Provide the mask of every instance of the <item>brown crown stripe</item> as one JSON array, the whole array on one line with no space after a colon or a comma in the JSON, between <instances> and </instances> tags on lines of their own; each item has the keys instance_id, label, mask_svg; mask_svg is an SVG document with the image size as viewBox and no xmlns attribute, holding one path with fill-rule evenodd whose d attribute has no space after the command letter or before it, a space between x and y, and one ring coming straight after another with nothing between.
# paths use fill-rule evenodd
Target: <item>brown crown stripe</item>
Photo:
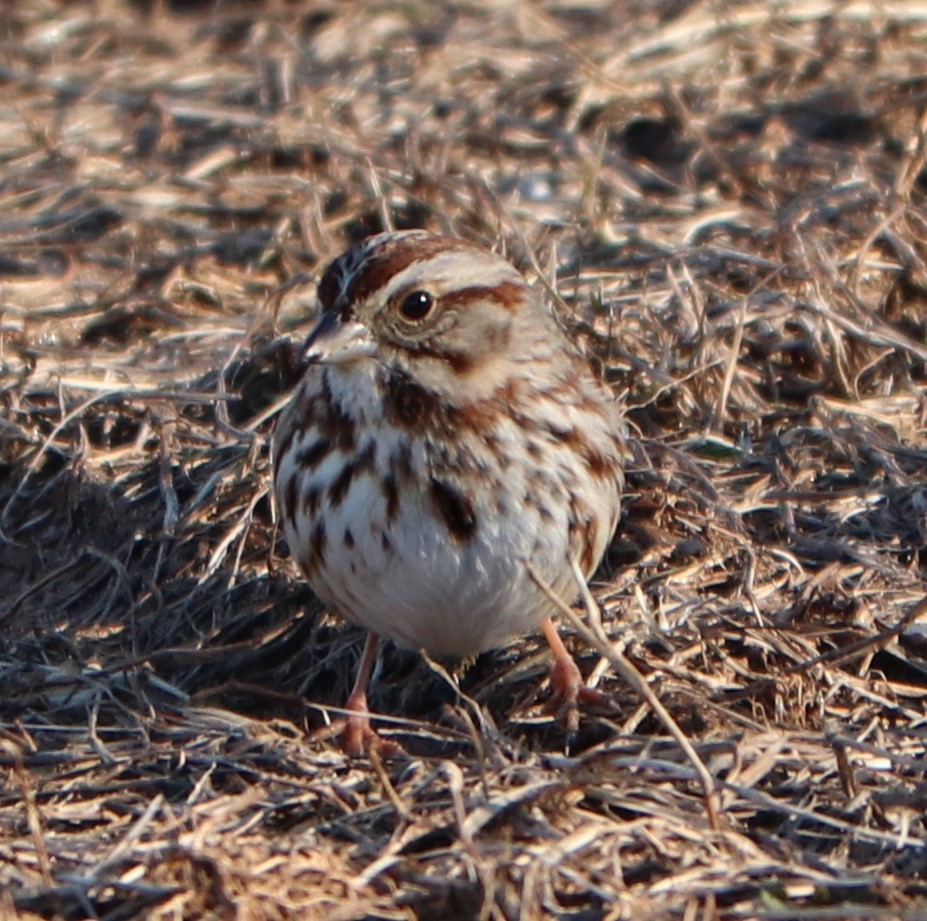
<instances>
[{"instance_id":1,"label":"brown crown stripe","mask_svg":"<svg viewBox=\"0 0 927 921\"><path fill-rule=\"evenodd\" d=\"M430 483L431 489L431 496L436 509L453 537L462 542L470 540L476 531L477 523L474 509L472 503L453 486L443 481L432 478Z\"/></svg>"},{"instance_id":2,"label":"brown crown stripe","mask_svg":"<svg viewBox=\"0 0 927 921\"><path fill-rule=\"evenodd\" d=\"M386 285L393 277L415 263L428 261L436 255L467 246L462 241L442 236L416 236L410 238L388 239L373 247L354 274L347 287L346 300L351 303L359 304Z\"/></svg>"}]
</instances>

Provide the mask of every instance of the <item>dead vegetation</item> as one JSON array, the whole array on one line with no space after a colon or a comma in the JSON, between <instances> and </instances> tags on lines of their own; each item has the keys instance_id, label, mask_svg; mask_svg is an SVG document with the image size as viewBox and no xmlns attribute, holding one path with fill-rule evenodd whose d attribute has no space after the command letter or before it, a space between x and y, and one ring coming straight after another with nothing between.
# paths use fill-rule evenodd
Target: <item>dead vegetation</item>
<instances>
[{"instance_id":1,"label":"dead vegetation","mask_svg":"<svg viewBox=\"0 0 927 921\"><path fill-rule=\"evenodd\" d=\"M244 2L9 3L2 18L0 130L0 916L30 918L620 919L914 919L927 913L927 436L927 3L820 0L785 2ZM717 780L722 813L712 828L695 770L648 707L588 649L579 658L617 701L613 718L588 717L570 750L543 711L546 658L536 637L452 671L395 650L386 655L373 700L412 755L407 762L352 761L307 735L346 694L359 636L327 618L290 568L268 504L268 435L293 376L291 348L312 316L312 274L350 241L389 224L446 230L496 244L559 296L564 318L601 358L604 375L626 397L637 438L622 527L594 587L607 632L645 675Z\"/></svg>"}]
</instances>

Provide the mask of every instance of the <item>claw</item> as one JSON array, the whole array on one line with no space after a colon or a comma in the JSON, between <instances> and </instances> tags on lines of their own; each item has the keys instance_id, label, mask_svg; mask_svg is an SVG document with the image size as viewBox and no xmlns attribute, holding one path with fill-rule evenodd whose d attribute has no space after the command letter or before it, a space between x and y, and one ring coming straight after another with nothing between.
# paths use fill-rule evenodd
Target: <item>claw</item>
<instances>
[{"instance_id":1,"label":"claw","mask_svg":"<svg viewBox=\"0 0 927 921\"><path fill-rule=\"evenodd\" d=\"M551 671L551 680L553 691L548 707L562 722L567 733L571 735L578 731L580 708L581 704L594 709L613 709L613 702L610 697L585 685L580 671L574 660L564 645L552 620L548 618L542 625L543 632L551 649L553 660Z\"/></svg>"}]
</instances>

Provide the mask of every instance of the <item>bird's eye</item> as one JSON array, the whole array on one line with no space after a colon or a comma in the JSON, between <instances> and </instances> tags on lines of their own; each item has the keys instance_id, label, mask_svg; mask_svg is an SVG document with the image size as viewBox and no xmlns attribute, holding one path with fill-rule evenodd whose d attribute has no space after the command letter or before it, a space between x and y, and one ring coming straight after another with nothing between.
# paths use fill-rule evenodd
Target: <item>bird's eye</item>
<instances>
[{"instance_id":1,"label":"bird's eye","mask_svg":"<svg viewBox=\"0 0 927 921\"><path fill-rule=\"evenodd\" d=\"M434 297L425 290L416 290L404 296L398 308L404 320L417 321L424 319L431 311L436 303Z\"/></svg>"}]
</instances>

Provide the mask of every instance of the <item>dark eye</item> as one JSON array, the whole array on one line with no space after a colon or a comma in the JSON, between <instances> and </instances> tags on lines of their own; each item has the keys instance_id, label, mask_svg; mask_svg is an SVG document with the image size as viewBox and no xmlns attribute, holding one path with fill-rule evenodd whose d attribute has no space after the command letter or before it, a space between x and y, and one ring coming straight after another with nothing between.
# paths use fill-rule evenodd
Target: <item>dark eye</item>
<instances>
[{"instance_id":1,"label":"dark eye","mask_svg":"<svg viewBox=\"0 0 927 921\"><path fill-rule=\"evenodd\" d=\"M416 290L405 296L401 302L399 308L401 315L406 319L412 321L416 321L424 319L431 311L434 307L435 301L431 294L423 290Z\"/></svg>"}]
</instances>

